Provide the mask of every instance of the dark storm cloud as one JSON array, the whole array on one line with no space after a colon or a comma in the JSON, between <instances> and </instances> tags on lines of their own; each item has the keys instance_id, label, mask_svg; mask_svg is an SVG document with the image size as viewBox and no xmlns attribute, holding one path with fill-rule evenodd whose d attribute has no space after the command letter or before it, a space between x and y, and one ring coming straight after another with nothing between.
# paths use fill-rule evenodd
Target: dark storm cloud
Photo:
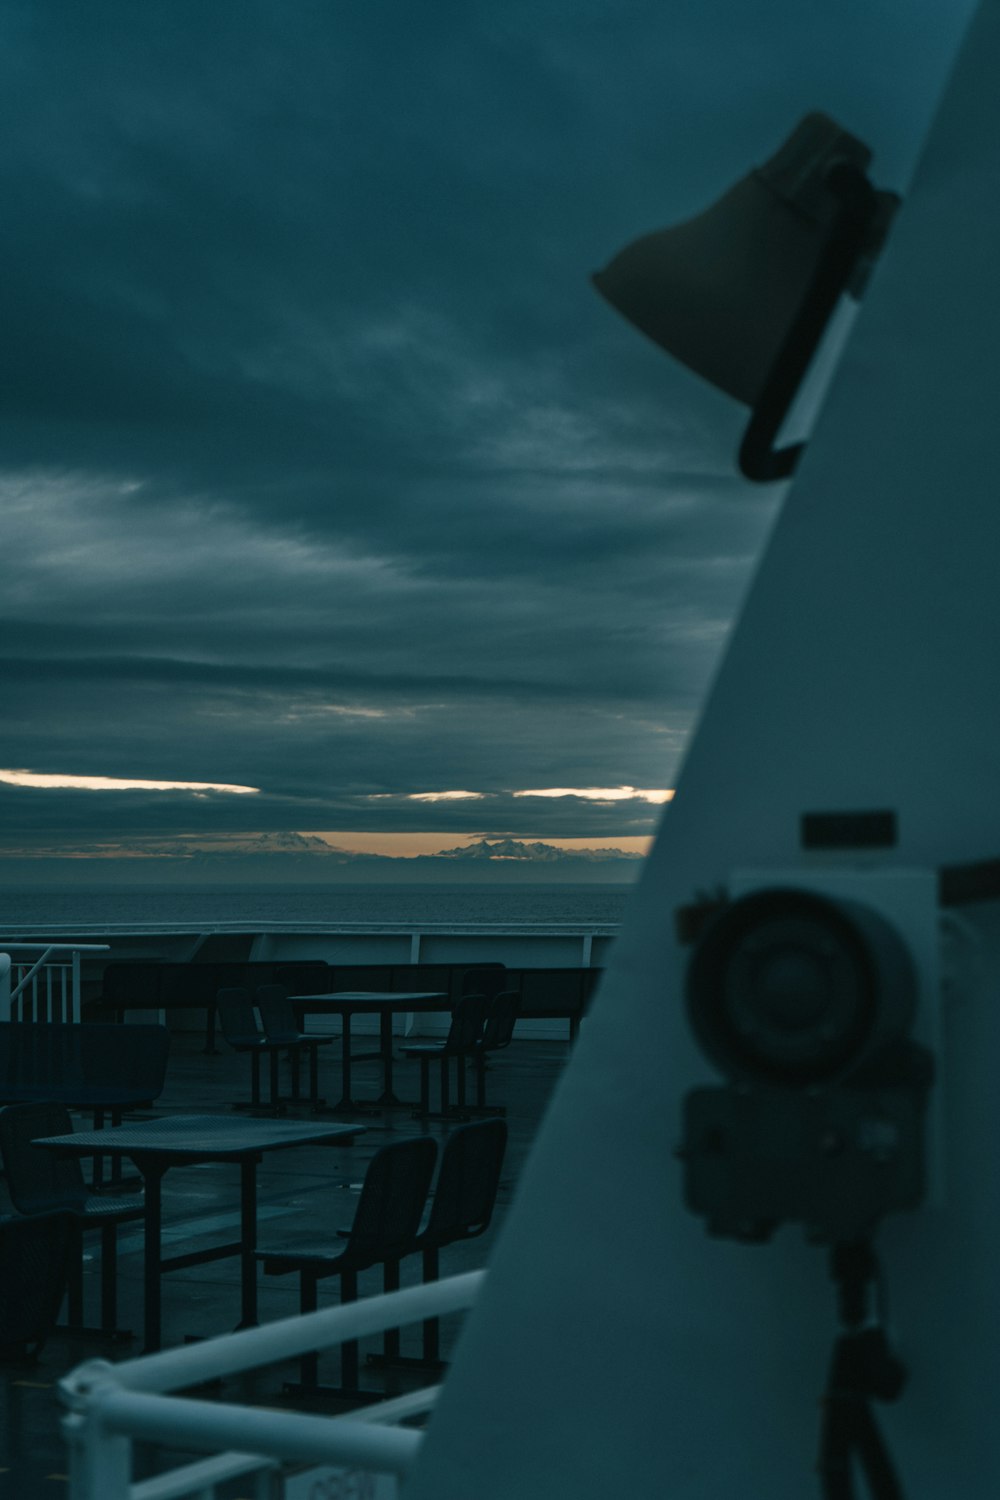
<instances>
[{"instance_id":1,"label":"dark storm cloud","mask_svg":"<svg viewBox=\"0 0 1000 1500\"><path fill-rule=\"evenodd\" d=\"M534 0L508 4L280 3L11 4L1 18L4 394L0 471L5 584L0 632L3 765L90 774L249 782L260 798L2 790L6 828L491 827L529 834L645 832L653 810L560 802L528 807L512 791L551 784L667 786L777 500L733 477L731 458L745 414L625 329L591 291L586 277L634 234L695 211L772 149L805 110L824 107L876 146L878 180L902 183L969 6L840 4ZM405 793L460 787L491 793L491 805L407 803Z\"/></svg>"}]
</instances>

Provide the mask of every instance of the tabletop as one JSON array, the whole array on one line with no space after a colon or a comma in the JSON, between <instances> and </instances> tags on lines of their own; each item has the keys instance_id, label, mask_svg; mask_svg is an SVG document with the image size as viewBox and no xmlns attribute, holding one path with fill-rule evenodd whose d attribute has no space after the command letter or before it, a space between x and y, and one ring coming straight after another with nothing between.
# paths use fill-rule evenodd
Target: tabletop
<instances>
[{"instance_id":1,"label":"tabletop","mask_svg":"<svg viewBox=\"0 0 1000 1500\"><path fill-rule=\"evenodd\" d=\"M39 1138L32 1144L64 1150L75 1154L132 1155L146 1153L180 1158L210 1156L217 1159L238 1158L252 1152L333 1140L357 1134L364 1128L353 1124L324 1123L319 1121L286 1121L263 1118L233 1118L217 1115L187 1116L166 1117L103 1129Z\"/></svg>"},{"instance_id":2,"label":"tabletop","mask_svg":"<svg viewBox=\"0 0 1000 1500\"><path fill-rule=\"evenodd\" d=\"M390 1005L398 1005L400 1009L419 1008L423 1005L439 1007L443 1001L450 1009L450 998L447 992L393 992L363 991L355 992L336 991L317 994L294 995L289 998L294 1002L326 1003L331 1006L342 1005L361 1010L367 1005L373 1008L384 1008Z\"/></svg>"}]
</instances>

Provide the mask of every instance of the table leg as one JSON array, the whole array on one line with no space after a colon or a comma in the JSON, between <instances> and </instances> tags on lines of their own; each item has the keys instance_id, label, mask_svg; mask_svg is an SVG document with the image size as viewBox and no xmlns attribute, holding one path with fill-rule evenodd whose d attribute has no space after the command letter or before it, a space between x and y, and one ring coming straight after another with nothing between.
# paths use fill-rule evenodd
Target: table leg
<instances>
[{"instance_id":1,"label":"table leg","mask_svg":"<svg viewBox=\"0 0 1000 1500\"><path fill-rule=\"evenodd\" d=\"M341 1106L348 1109L352 1108L351 1049L351 1014L349 1010L345 1010L342 1014L342 1089Z\"/></svg>"},{"instance_id":2,"label":"table leg","mask_svg":"<svg viewBox=\"0 0 1000 1500\"><path fill-rule=\"evenodd\" d=\"M259 1158L254 1157L241 1160L241 1193L240 1200L241 1222L241 1318L238 1328L255 1327L258 1322L257 1295L256 1235L257 1215L256 1169Z\"/></svg>"},{"instance_id":3,"label":"table leg","mask_svg":"<svg viewBox=\"0 0 1000 1500\"><path fill-rule=\"evenodd\" d=\"M166 1167L157 1162L144 1161L138 1164L144 1180L145 1194L144 1236L144 1352L152 1353L160 1350L162 1340L161 1317L161 1286L162 1180Z\"/></svg>"},{"instance_id":4,"label":"table leg","mask_svg":"<svg viewBox=\"0 0 1000 1500\"><path fill-rule=\"evenodd\" d=\"M393 1090L393 1052L392 1048L393 1034L392 1028L393 1012L387 1008L382 1011L380 1018L380 1044L383 1072L383 1092L375 1102L382 1106L400 1105L404 1103L395 1094Z\"/></svg>"}]
</instances>

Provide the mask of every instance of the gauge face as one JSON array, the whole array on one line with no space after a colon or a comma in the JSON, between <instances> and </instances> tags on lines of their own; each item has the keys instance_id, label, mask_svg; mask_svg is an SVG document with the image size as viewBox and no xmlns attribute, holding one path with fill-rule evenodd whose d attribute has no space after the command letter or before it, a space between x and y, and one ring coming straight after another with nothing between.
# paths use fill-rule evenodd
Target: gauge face
<instances>
[{"instance_id":1,"label":"gauge face","mask_svg":"<svg viewBox=\"0 0 1000 1500\"><path fill-rule=\"evenodd\" d=\"M779 889L754 893L729 906L704 935L692 959L688 979L688 1003L693 1028L706 1053L732 1077L775 1084L802 1085L831 1081L858 1066L877 1042L886 1041L908 1024L913 1011L913 986L899 980L910 972L895 933L869 911L858 921L858 910L805 891ZM881 949L892 948L892 962L883 964Z\"/></svg>"}]
</instances>

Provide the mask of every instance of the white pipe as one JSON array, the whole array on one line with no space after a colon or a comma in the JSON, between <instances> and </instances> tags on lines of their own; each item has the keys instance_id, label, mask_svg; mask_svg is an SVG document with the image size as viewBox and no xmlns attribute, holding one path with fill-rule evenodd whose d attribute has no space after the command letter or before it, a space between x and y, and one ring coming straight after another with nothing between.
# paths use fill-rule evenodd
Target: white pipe
<instances>
[{"instance_id":1,"label":"white pipe","mask_svg":"<svg viewBox=\"0 0 1000 1500\"><path fill-rule=\"evenodd\" d=\"M352 1416L331 1421L329 1417L266 1410L262 1408L116 1390L110 1384L96 1393L92 1414L103 1431L170 1446L212 1450L225 1448L246 1449L249 1440L260 1454L279 1459L339 1464L382 1472L405 1474L410 1469L424 1437L420 1431L370 1423Z\"/></svg>"},{"instance_id":2,"label":"white pipe","mask_svg":"<svg viewBox=\"0 0 1000 1500\"><path fill-rule=\"evenodd\" d=\"M179 1466L154 1478L131 1485L130 1500L181 1500L185 1496L203 1493L207 1494L216 1486L228 1480L273 1469L276 1461L245 1453L228 1453Z\"/></svg>"},{"instance_id":3,"label":"white pipe","mask_svg":"<svg viewBox=\"0 0 1000 1500\"><path fill-rule=\"evenodd\" d=\"M90 1361L70 1372L59 1384L65 1403L76 1409L96 1382L112 1381L121 1389L152 1392L176 1389L222 1377L398 1327L469 1308L474 1304L487 1273L480 1269L443 1280L286 1319L113 1365L103 1361Z\"/></svg>"}]
</instances>

